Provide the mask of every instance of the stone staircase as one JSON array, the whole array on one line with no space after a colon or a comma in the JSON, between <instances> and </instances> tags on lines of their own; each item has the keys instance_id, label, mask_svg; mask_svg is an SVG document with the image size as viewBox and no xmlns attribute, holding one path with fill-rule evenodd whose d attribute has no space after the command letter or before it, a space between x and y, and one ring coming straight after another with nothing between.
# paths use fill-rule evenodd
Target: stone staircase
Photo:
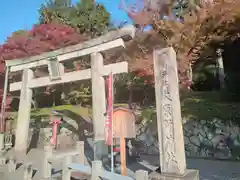
<instances>
[{"instance_id":1,"label":"stone staircase","mask_svg":"<svg viewBox=\"0 0 240 180\"><path fill-rule=\"evenodd\" d=\"M42 163L44 155L44 150L42 149L33 149L26 155L19 155L15 154L13 150L11 150L4 154L0 159L0 179L3 180L42 180L41 175L42 177ZM54 161L53 166L54 172L51 180L56 180L61 179L61 174L59 170L61 169L63 160L59 159L61 160Z\"/></svg>"},{"instance_id":2,"label":"stone staircase","mask_svg":"<svg viewBox=\"0 0 240 180\"><path fill-rule=\"evenodd\" d=\"M29 137L28 141L29 147L33 147L32 148L27 155L16 154L13 149L2 153L0 153L0 180L42 180L41 175L42 177L42 162L44 155L44 146L47 137L52 135L52 129L51 125L44 127L36 128L36 124L33 124L29 131ZM63 111L64 121L64 126L61 130L66 130L70 125L71 129L76 129L76 132L71 132L69 129L68 132L59 133L58 137L60 145L58 148L57 152L65 152L70 151L74 149L74 145L76 141L75 139L65 139L75 135L75 133L78 133L78 128L83 128L77 126L84 126L84 124L88 124L88 126L92 127L91 120L87 117L82 117L81 121L77 125L76 121L70 118L66 114L65 116ZM62 169L62 160L58 160L53 163L53 168L56 172L52 179L60 179L61 173L59 173L59 170ZM32 178L28 177L26 178L27 174L32 174ZM31 146L31 141L34 141L34 147ZM37 133L37 137L33 138ZM5 141L5 147L6 147L6 139ZM13 146L10 144L9 148ZM72 144L71 147L68 143ZM7 141L11 141L12 143L12 139ZM64 148L66 144L67 148ZM91 134L91 127L90 132ZM74 162L74 156L73 159ZM66 128L65 126L66 123Z\"/></svg>"},{"instance_id":3,"label":"stone staircase","mask_svg":"<svg viewBox=\"0 0 240 180\"><path fill-rule=\"evenodd\" d=\"M7 180L33 180L26 176L31 176L30 174L35 175L33 174L37 171L33 169L36 169L40 168L40 163L37 163L38 160L40 160L40 157L43 157L43 152L40 152L37 150L30 151L27 155L19 155L15 154L13 150L11 150L7 152L1 157L0 174L3 174L3 177L0 179ZM32 158L35 156L35 159ZM36 172L35 176L37 174Z\"/></svg>"}]
</instances>

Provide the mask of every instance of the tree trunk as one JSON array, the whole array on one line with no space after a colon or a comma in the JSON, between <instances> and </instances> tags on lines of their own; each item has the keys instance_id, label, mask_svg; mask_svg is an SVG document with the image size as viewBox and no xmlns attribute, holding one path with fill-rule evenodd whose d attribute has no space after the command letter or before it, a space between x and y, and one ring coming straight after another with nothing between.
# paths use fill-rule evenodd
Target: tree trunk
<instances>
[{"instance_id":1,"label":"tree trunk","mask_svg":"<svg viewBox=\"0 0 240 180\"><path fill-rule=\"evenodd\" d=\"M128 103L129 109L130 109L134 108L132 106L133 96L132 98L133 94L133 88L131 87L133 87L131 83L128 88L129 90L129 94Z\"/></svg>"},{"instance_id":2,"label":"tree trunk","mask_svg":"<svg viewBox=\"0 0 240 180\"><path fill-rule=\"evenodd\" d=\"M218 76L220 85L220 89L224 89L225 87L225 77L224 68L222 56L222 50L220 49L218 49L216 53L217 53L217 60L218 72Z\"/></svg>"}]
</instances>

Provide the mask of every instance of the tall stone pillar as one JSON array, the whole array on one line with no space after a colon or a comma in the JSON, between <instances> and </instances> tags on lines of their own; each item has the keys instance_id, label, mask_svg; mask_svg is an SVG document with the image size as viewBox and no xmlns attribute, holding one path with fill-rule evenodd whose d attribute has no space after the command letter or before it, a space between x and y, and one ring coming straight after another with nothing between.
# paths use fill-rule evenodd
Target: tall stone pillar
<instances>
[{"instance_id":1,"label":"tall stone pillar","mask_svg":"<svg viewBox=\"0 0 240 180\"><path fill-rule=\"evenodd\" d=\"M198 171L194 170L186 170L186 162L184 144L183 130L182 125L181 110L179 93L178 71L176 57L176 53L172 47L168 48L154 50L154 68L155 84L156 106L157 115L158 137L159 141L160 161L161 174L153 177L162 180L166 179L171 180L199 180Z\"/></svg>"},{"instance_id":2,"label":"tall stone pillar","mask_svg":"<svg viewBox=\"0 0 240 180\"><path fill-rule=\"evenodd\" d=\"M15 144L15 151L19 153L26 153L28 145L28 136L30 119L31 109L32 91L33 90L29 88L29 82L33 77L33 71L29 69L25 69L23 70L22 79L22 85L21 90L19 107L18 114L17 123L17 127L15 137L16 137Z\"/></svg>"},{"instance_id":3,"label":"tall stone pillar","mask_svg":"<svg viewBox=\"0 0 240 180\"><path fill-rule=\"evenodd\" d=\"M102 73L103 69L103 58L101 54L99 53L95 53L91 54L91 65L92 95L92 113L94 132L94 160L102 160L103 157L108 155L108 148L105 144L104 140L105 136L104 137L105 129L105 118L104 114L106 113L106 100L105 87L105 83L104 78Z\"/></svg>"}]
</instances>

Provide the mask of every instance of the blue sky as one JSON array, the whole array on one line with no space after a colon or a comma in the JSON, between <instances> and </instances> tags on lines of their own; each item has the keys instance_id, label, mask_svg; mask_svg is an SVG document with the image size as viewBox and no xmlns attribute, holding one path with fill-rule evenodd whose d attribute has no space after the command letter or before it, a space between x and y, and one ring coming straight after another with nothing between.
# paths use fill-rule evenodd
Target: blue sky
<instances>
[{"instance_id":1,"label":"blue sky","mask_svg":"<svg viewBox=\"0 0 240 180\"><path fill-rule=\"evenodd\" d=\"M45 0L6 0L8 1L3 0L1 3L0 12L1 21L0 32L0 44L2 44L11 33L18 30L29 29L31 28L33 24L37 22L38 18L38 10L41 4L45 2ZM111 19L115 22L119 23L121 21L128 20L129 22L129 19L125 12L122 11L118 9L118 5L120 0L97 0L98 3L102 3L111 14ZM73 2L77 2L79 0L73 0Z\"/></svg>"}]
</instances>

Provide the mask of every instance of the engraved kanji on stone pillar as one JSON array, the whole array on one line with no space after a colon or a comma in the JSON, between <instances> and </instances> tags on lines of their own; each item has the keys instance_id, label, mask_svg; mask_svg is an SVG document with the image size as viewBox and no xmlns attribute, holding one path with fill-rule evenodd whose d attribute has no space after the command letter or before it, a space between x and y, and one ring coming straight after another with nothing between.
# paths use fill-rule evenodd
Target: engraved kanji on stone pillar
<instances>
[{"instance_id":1,"label":"engraved kanji on stone pillar","mask_svg":"<svg viewBox=\"0 0 240 180\"><path fill-rule=\"evenodd\" d=\"M162 173L177 174L184 174L186 169L186 164L183 133L181 116L180 101L179 97L178 76L177 69L176 54L173 48L169 47L170 48L166 48L154 51L154 65L155 83L156 99L156 103L158 130L158 134L160 153L160 163Z\"/></svg>"}]
</instances>

